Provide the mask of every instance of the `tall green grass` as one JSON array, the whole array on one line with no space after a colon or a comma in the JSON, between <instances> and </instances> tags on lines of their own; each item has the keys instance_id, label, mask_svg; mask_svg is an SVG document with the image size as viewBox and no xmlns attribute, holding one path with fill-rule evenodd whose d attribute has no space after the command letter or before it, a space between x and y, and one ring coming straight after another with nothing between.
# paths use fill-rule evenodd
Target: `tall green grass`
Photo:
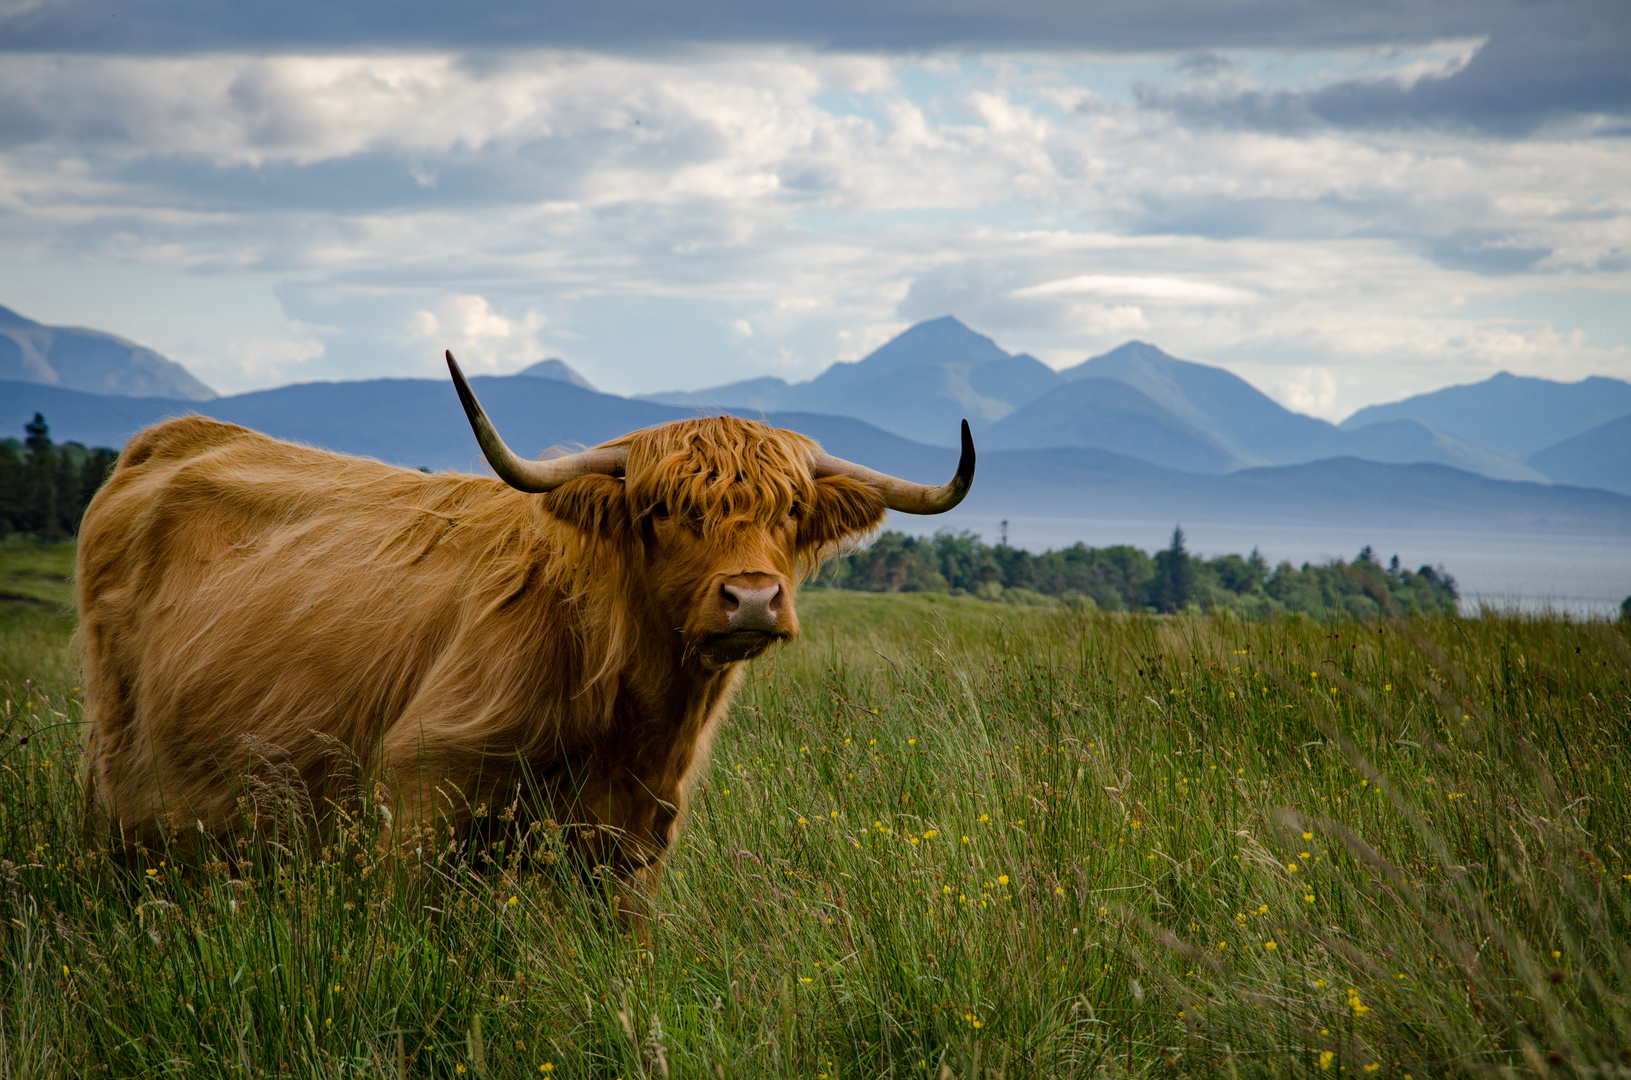
<instances>
[{"instance_id":1,"label":"tall green grass","mask_svg":"<svg viewBox=\"0 0 1631 1080\"><path fill-rule=\"evenodd\" d=\"M14 538L0 538L0 683L38 685L57 693L69 692L77 683L77 660L67 645L74 626L72 579L76 549L72 543L39 545L19 542Z\"/></svg>"},{"instance_id":2,"label":"tall green grass","mask_svg":"<svg viewBox=\"0 0 1631 1080\"><path fill-rule=\"evenodd\" d=\"M811 592L800 598L805 640L753 666L671 863L649 947L624 933L541 835L527 868L446 850L418 871L377 862L371 801L364 796L321 844L263 827L217 858L113 864L80 841L76 695L66 626L52 640L57 657L0 651L5 738L0 742L0 1071L9 1076L276 1076L827 1077L1631 1075L1631 807L1627 806L1631 647L1617 626L1501 616L1360 624L1030 611L959 598Z\"/></svg>"}]
</instances>

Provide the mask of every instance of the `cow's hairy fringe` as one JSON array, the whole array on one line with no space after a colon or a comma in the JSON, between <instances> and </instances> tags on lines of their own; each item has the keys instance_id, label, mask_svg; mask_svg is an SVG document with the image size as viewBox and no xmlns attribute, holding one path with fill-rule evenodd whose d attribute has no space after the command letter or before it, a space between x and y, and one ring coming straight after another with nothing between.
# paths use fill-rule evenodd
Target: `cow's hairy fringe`
<instances>
[{"instance_id":1,"label":"cow's hairy fringe","mask_svg":"<svg viewBox=\"0 0 1631 1080\"><path fill-rule=\"evenodd\" d=\"M699 524L704 533L719 531L738 524L769 525L788 513L796 503L809 503L815 494L810 468L821 447L803 435L734 417L715 417L702 421L680 421L626 435L606 445L630 448L626 471L631 480L630 502L643 509L657 502L667 502L670 511Z\"/></svg>"}]
</instances>

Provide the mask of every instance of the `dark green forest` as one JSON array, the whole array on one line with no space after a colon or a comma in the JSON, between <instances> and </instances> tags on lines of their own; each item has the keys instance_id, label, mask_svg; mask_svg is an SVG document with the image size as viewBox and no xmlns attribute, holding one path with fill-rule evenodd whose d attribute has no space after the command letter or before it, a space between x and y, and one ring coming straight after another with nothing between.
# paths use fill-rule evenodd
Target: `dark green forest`
<instances>
[{"instance_id":1,"label":"dark green forest","mask_svg":"<svg viewBox=\"0 0 1631 1080\"><path fill-rule=\"evenodd\" d=\"M1152 555L1126 544L1094 549L1081 544L1039 555L1004 545L989 546L973 533L944 530L927 539L886 531L870 545L824 565L814 585L877 592L914 591L963 593L1016 604L1076 603L1112 610L1171 612L1194 608L1204 611L1228 610L1249 618L1294 611L1319 616L1342 614L1360 618L1428 613L1455 614L1458 595L1455 579L1441 568L1403 569L1396 555L1385 567L1366 546L1352 563L1338 560L1322 565L1281 563L1272 569L1256 550L1247 558L1234 554L1205 559L1188 554L1181 529L1175 529L1170 547Z\"/></svg>"},{"instance_id":2,"label":"dark green forest","mask_svg":"<svg viewBox=\"0 0 1631 1080\"><path fill-rule=\"evenodd\" d=\"M119 452L105 448L88 448L74 441L59 445L52 443L46 419L38 412L25 428L23 441L12 438L0 440L0 536L19 534L40 540L60 540L75 535L85 508L114 466Z\"/></svg>"}]
</instances>

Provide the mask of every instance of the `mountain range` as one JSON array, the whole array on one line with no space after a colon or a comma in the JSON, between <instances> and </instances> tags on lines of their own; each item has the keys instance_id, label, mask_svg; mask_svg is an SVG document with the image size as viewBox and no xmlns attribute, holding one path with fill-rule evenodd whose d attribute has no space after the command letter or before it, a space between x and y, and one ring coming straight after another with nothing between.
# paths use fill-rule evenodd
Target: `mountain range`
<instances>
[{"instance_id":1,"label":"mountain range","mask_svg":"<svg viewBox=\"0 0 1631 1080\"><path fill-rule=\"evenodd\" d=\"M1438 464L1377 464L1345 456L1297 465L1254 467L1216 476L1174 469L1118 453L1084 447L1002 450L981 448L976 483L960 515L1340 525L1631 537L1631 497L1602 490L1490 479ZM415 467L481 472L486 468L449 381L391 379L297 385L214 399L203 408L208 415L290 440ZM471 383L509 445L530 457L551 448L594 445L633 429L695 415L697 410L603 394L560 380L517 375L475 377ZM56 440L117 446L138 429L165 417L201 411L196 404L172 399L112 397L31 384L0 382L0 430L19 430L35 410L46 414ZM957 451L902 438L859 419L828 414L768 411L754 414L774 425L808 434L832 453L914 481L941 482L954 470Z\"/></svg>"},{"instance_id":2,"label":"mountain range","mask_svg":"<svg viewBox=\"0 0 1631 1080\"><path fill-rule=\"evenodd\" d=\"M0 305L0 380L23 381L109 395L165 397L193 401L206 401L217 397L214 391L193 376L184 367L147 348L108 333L89 329L45 326Z\"/></svg>"},{"instance_id":3,"label":"mountain range","mask_svg":"<svg viewBox=\"0 0 1631 1080\"><path fill-rule=\"evenodd\" d=\"M1339 425L1288 410L1225 369L1174 358L1154 345L1133 341L1058 372L1025 354L1012 355L950 316L915 325L859 362L835 365L805 384L765 377L696 391L644 395L644 400L706 409L832 412L855 416L901 436L936 445L951 445L960 418L967 416L982 445L995 449L1069 447L1105 449L1191 472L1224 473L1261 465L1290 465L1344 455L1382 463L1438 463L1492 478L1546 482L1555 477L1529 459L1606 421L1631 413L1631 383L1599 377L1572 384L1500 374L1482 383L1455 387L1360 411ZM1631 470L1591 470L1593 485L1631 493Z\"/></svg>"},{"instance_id":4,"label":"mountain range","mask_svg":"<svg viewBox=\"0 0 1631 1080\"><path fill-rule=\"evenodd\" d=\"M563 360L546 359L515 375L472 380L500 429L518 451L534 455L552 446L592 445L636 428L713 410L752 415L813 436L831 452L917 480L942 480L955 462L951 441L965 415L977 431L981 481L965 507L979 513L1168 520L1294 521L1631 535L1631 384L1601 377L1572 385L1502 376L1367 410L1338 425L1289 411L1226 370L1174 358L1152 345L1134 341L1060 372L1000 346L949 317L914 326L859 362L836 364L808 383L762 378L704 390L626 398L598 392ZM138 396L71 389L59 371L57 380L0 381L0 431L18 432L36 410L47 416L55 439L114 446L159 418L197 411L293 440L417 467L482 471L484 467L449 382L411 379L302 384L208 400L168 392ZM1525 387L1544 402L1534 426L1522 410ZM143 349L126 342L135 370L156 370Z\"/></svg>"}]
</instances>

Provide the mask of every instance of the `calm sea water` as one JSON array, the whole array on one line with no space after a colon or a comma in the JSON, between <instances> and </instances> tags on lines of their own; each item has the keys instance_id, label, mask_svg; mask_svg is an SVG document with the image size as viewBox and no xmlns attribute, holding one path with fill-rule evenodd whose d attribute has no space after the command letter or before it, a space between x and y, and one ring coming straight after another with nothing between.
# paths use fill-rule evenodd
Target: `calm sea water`
<instances>
[{"instance_id":1,"label":"calm sea water","mask_svg":"<svg viewBox=\"0 0 1631 1080\"><path fill-rule=\"evenodd\" d=\"M1370 545L1377 560L1386 563L1395 553L1410 570L1423 565L1443 566L1457 579L1465 612L1484 604L1530 611L1553 610L1590 618L1617 615L1622 601L1631 595L1631 537L1584 537L1477 532L1194 522L1182 522L1189 552L1209 556L1233 553L1245 555L1256 547L1272 565L1282 560L1322 563L1337 557L1352 561L1363 546ZM1009 544L1034 551L1065 547L1080 541L1096 548L1125 542L1149 551L1168 546L1175 523L1034 517L1008 519ZM893 514L888 527L922 536L947 526L977 532L989 544L1000 539L998 519L953 513L932 520Z\"/></svg>"}]
</instances>

